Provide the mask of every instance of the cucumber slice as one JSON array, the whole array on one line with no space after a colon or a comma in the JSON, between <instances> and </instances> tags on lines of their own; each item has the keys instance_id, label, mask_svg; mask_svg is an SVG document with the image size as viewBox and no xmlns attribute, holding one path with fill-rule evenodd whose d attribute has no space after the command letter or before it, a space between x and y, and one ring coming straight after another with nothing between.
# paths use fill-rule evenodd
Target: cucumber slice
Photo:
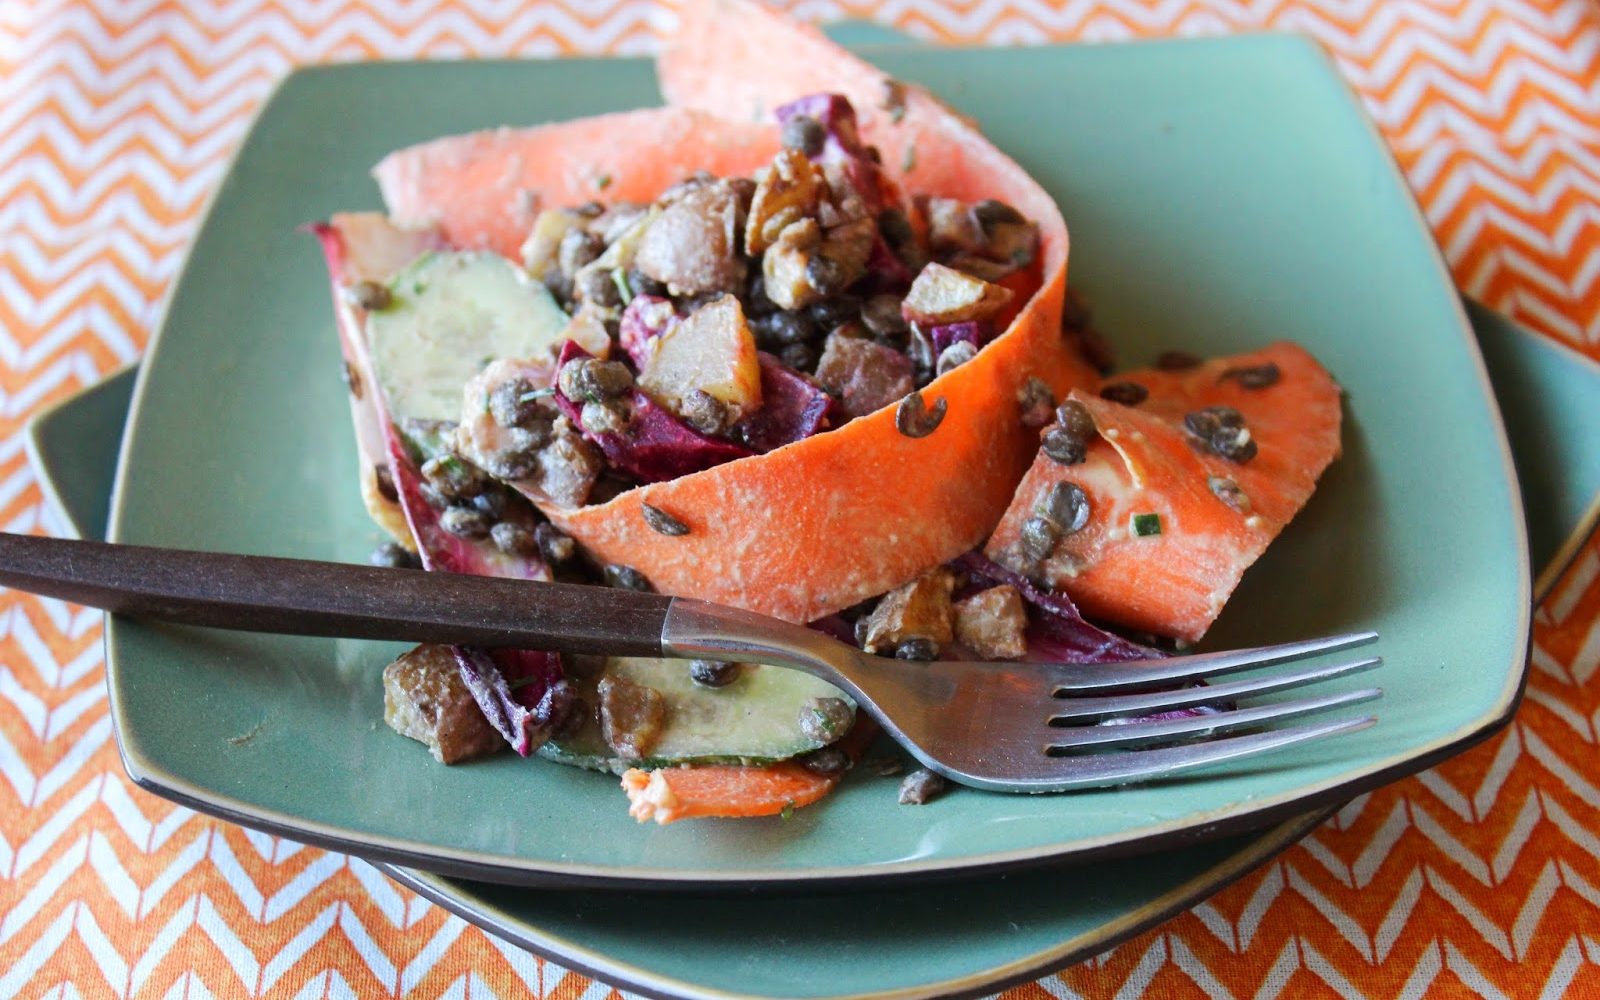
<instances>
[{"instance_id":1,"label":"cucumber slice","mask_svg":"<svg viewBox=\"0 0 1600 1000\"><path fill-rule=\"evenodd\" d=\"M551 740L538 749L539 754L556 762L619 774L630 767L653 768L689 763L769 764L820 748L823 744L806 736L799 727L800 708L811 698L838 697L854 710L854 701L833 686L799 671L753 664L743 665L736 680L721 688L707 688L690 680L688 660L621 657L607 660L603 672L658 690L668 703L662 735L648 757L639 761L618 757L604 741L597 720L590 716L576 732ZM578 687L588 705L596 705L595 687L601 675L576 673L568 678Z\"/></svg>"},{"instance_id":2,"label":"cucumber slice","mask_svg":"<svg viewBox=\"0 0 1600 1000\"><path fill-rule=\"evenodd\" d=\"M544 286L499 255L484 251L426 253L402 270L390 281L391 305L368 313L366 332L375 375L381 386L392 420L458 421L461 415L463 386L488 363L499 358L552 358L559 349L568 318Z\"/></svg>"}]
</instances>

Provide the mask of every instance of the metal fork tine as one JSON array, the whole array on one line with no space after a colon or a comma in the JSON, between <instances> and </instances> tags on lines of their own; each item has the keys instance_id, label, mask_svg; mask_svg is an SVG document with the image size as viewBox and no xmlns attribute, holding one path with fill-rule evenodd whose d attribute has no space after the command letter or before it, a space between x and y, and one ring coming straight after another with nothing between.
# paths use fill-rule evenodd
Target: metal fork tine
<instances>
[{"instance_id":1,"label":"metal fork tine","mask_svg":"<svg viewBox=\"0 0 1600 1000\"><path fill-rule=\"evenodd\" d=\"M1146 693L1065 699L1059 702L1052 722L1058 724L1094 721L1108 717L1145 715L1212 702L1229 701L1315 683L1374 668L1382 662L1379 656L1356 661L1212 685Z\"/></svg>"},{"instance_id":2,"label":"metal fork tine","mask_svg":"<svg viewBox=\"0 0 1600 1000\"><path fill-rule=\"evenodd\" d=\"M1176 657L1134 665L1118 664L1056 665L1050 674L1058 692L1072 693L1137 688L1203 677L1210 677L1309 657L1350 648L1376 641L1377 632L1363 631L1268 646Z\"/></svg>"},{"instance_id":3,"label":"metal fork tine","mask_svg":"<svg viewBox=\"0 0 1600 1000\"><path fill-rule=\"evenodd\" d=\"M1190 735L1227 732L1254 725L1284 721L1381 698L1383 691L1378 688L1369 688L1356 691L1238 709L1209 715L1169 720L1124 723L1052 730L1048 737L1052 750L1097 750L1114 747L1162 741Z\"/></svg>"},{"instance_id":4,"label":"metal fork tine","mask_svg":"<svg viewBox=\"0 0 1600 1000\"><path fill-rule=\"evenodd\" d=\"M1062 775L1057 779L1046 778L1032 783L1035 791L1107 786L1161 778L1177 772L1252 756L1343 733L1366 728L1376 722L1376 717L1367 716L1308 725L1175 747L1108 754L1063 757L1058 760L1063 767Z\"/></svg>"}]
</instances>

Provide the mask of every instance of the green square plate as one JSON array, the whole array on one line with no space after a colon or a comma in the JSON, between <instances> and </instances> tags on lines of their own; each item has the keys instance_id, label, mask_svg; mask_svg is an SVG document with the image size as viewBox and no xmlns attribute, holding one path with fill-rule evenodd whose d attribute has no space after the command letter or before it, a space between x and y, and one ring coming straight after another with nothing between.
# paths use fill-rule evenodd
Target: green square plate
<instances>
[{"instance_id":1,"label":"green square plate","mask_svg":"<svg viewBox=\"0 0 1600 1000\"><path fill-rule=\"evenodd\" d=\"M1130 362L1170 345L1223 353L1290 336L1313 350L1349 390L1346 451L1307 510L1251 573L1214 632L1213 645L1243 645L1364 627L1381 632L1380 723L1358 734L1180 782L1060 796L1016 797L960 791L925 809L900 808L882 782L851 780L825 804L783 820L640 827L627 820L614 779L511 757L446 770L381 725L378 671L395 648L361 642L242 635L112 620L106 634L113 715L128 771L149 789L237 821L375 858L494 880L697 887L926 877L1149 849L1264 824L1426 766L1506 721L1519 693L1528 634L1529 577L1516 479L1481 359L1427 229L1386 150L1331 66L1311 42L1282 35L1207 41L1003 51L885 48L871 57L894 75L923 82L969 113L1058 197L1073 233L1073 276ZM324 276L314 245L294 227L337 210L377 205L366 171L386 150L449 132L594 114L656 101L650 65L630 60L346 65L301 71L287 80L263 111L214 201L140 375L111 517L113 540L358 561L377 538L361 511Z\"/></svg>"}]
</instances>

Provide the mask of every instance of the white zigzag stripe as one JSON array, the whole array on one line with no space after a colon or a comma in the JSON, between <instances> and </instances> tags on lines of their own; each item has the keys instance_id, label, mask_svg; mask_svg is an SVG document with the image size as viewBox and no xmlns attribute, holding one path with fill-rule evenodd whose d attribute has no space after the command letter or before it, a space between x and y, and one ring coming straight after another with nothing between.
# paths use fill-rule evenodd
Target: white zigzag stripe
<instances>
[{"instance_id":1,"label":"white zigzag stripe","mask_svg":"<svg viewBox=\"0 0 1600 1000\"><path fill-rule=\"evenodd\" d=\"M276 954L268 961L263 970L259 986L263 992L270 991L287 971L305 955L316 942L322 939L334 925L337 918L340 904L332 904L321 911Z\"/></svg>"}]
</instances>

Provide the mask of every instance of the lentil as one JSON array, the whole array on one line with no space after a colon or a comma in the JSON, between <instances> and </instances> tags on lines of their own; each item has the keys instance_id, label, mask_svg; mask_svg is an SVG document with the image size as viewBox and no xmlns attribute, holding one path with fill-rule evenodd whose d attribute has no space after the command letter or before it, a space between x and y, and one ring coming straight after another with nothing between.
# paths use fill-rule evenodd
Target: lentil
<instances>
[{"instance_id":1,"label":"lentil","mask_svg":"<svg viewBox=\"0 0 1600 1000\"><path fill-rule=\"evenodd\" d=\"M442 495L449 498L470 498L475 496L487 486L487 481L480 471L452 453L435 457L423 463L419 471L424 480Z\"/></svg>"},{"instance_id":2,"label":"lentil","mask_svg":"<svg viewBox=\"0 0 1600 1000\"><path fill-rule=\"evenodd\" d=\"M1269 387L1277 383L1281 377L1281 371L1275 363L1270 362L1259 366L1229 368L1220 374L1219 380L1234 379L1244 388L1253 390Z\"/></svg>"},{"instance_id":3,"label":"lentil","mask_svg":"<svg viewBox=\"0 0 1600 1000\"><path fill-rule=\"evenodd\" d=\"M781 130L781 142L787 148L796 150L809 157L815 157L822 152L826 139L826 129L816 118L806 115L795 115L783 123Z\"/></svg>"},{"instance_id":4,"label":"lentil","mask_svg":"<svg viewBox=\"0 0 1600 1000\"><path fill-rule=\"evenodd\" d=\"M361 280L345 289L345 295L350 304L367 311L380 311L388 308L392 303L393 298L389 288L378 282L370 280Z\"/></svg>"},{"instance_id":5,"label":"lentil","mask_svg":"<svg viewBox=\"0 0 1600 1000\"><path fill-rule=\"evenodd\" d=\"M896 208L889 208L880 213L877 220L879 228L885 240L891 247L897 249L915 241L915 232L908 218L903 210Z\"/></svg>"},{"instance_id":6,"label":"lentil","mask_svg":"<svg viewBox=\"0 0 1600 1000\"><path fill-rule=\"evenodd\" d=\"M488 405L491 417L501 426L506 428L523 426L533 420L539 411L539 391L528 378L517 377L500 382L488 394Z\"/></svg>"},{"instance_id":7,"label":"lentil","mask_svg":"<svg viewBox=\"0 0 1600 1000\"><path fill-rule=\"evenodd\" d=\"M968 341L955 341L940 354L936 367L936 375L942 375L971 360L978 354L978 348Z\"/></svg>"},{"instance_id":8,"label":"lentil","mask_svg":"<svg viewBox=\"0 0 1600 1000\"><path fill-rule=\"evenodd\" d=\"M1224 458L1241 464L1256 456L1257 447L1239 411L1230 407L1216 406L1189 413L1184 417L1184 427L1191 437L1192 442Z\"/></svg>"},{"instance_id":9,"label":"lentil","mask_svg":"<svg viewBox=\"0 0 1600 1000\"><path fill-rule=\"evenodd\" d=\"M810 372L814 370L819 360L819 354L815 346L809 343L786 344L779 353L780 361L786 366L797 371Z\"/></svg>"},{"instance_id":10,"label":"lentil","mask_svg":"<svg viewBox=\"0 0 1600 1000\"><path fill-rule=\"evenodd\" d=\"M1208 479L1208 486L1213 494L1226 505L1230 508L1240 513L1249 514L1252 506L1248 496L1236 482L1230 478L1211 475Z\"/></svg>"},{"instance_id":11,"label":"lentil","mask_svg":"<svg viewBox=\"0 0 1600 1000\"><path fill-rule=\"evenodd\" d=\"M941 396L931 408L927 407L920 392L914 389L903 398L897 409L895 421L897 430L906 437L917 438L926 437L934 432L945 417L947 410L947 401Z\"/></svg>"},{"instance_id":12,"label":"lentil","mask_svg":"<svg viewBox=\"0 0 1600 1000\"><path fill-rule=\"evenodd\" d=\"M850 768L852 763L848 754L836 747L825 747L798 758L801 766L812 773L827 776L841 774Z\"/></svg>"},{"instance_id":13,"label":"lentil","mask_svg":"<svg viewBox=\"0 0 1600 1000\"><path fill-rule=\"evenodd\" d=\"M687 535L690 531L688 526L667 512L647 503L642 503L641 510L643 518L650 528L660 534L670 536L680 536Z\"/></svg>"},{"instance_id":14,"label":"lentil","mask_svg":"<svg viewBox=\"0 0 1600 1000\"><path fill-rule=\"evenodd\" d=\"M489 520L482 512L470 507L449 506L440 515L439 524L442 529L456 536L466 538L482 538L488 536L490 529Z\"/></svg>"},{"instance_id":15,"label":"lentil","mask_svg":"<svg viewBox=\"0 0 1600 1000\"><path fill-rule=\"evenodd\" d=\"M740 664L736 663L698 659L690 660L690 676L692 681L699 685L711 688L720 688L726 686L736 680L740 672Z\"/></svg>"},{"instance_id":16,"label":"lentil","mask_svg":"<svg viewBox=\"0 0 1600 1000\"><path fill-rule=\"evenodd\" d=\"M556 268L550 268L544 275L543 282L554 298L559 302L564 304L572 302L573 297L573 284L571 276L567 275Z\"/></svg>"},{"instance_id":17,"label":"lentil","mask_svg":"<svg viewBox=\"0 0 1600 1000\"><path fill-rule=\"evenodd\" d=\"M761 346L767 347L798 343L813 339L818 331L810 315L800 310L783 310L755 318L750 324Z\"/></svg>"},{"instance_id":18,"label":"lentil","mask_svg":"<svg viewBox=\"0 0 1600 1000\"><path fill-rule=\"evenodd\" d=\"M1040 378L1034 376L1028 378L1018 392L1017 399L1022 412L1022 423L1029 428L1043 427L1051 421L1055 405L1054 395L1049 385Z\"/></svg>"},{"instance_id":19,"label":"lentil","mask_svg":"<svg viewBox=\"0 0 1600 1000\"><path fill-rule=\"evenodd\" d=\"M634 384L634 378L629 369L620 362L599 360L591 358L578 358L570 361L561 368L558 378L559 387L563 395L575 401L600 402L618 397L630 391Z\"/></svg>"},{"instance_id":20,"label":"lentil","mask_svg":"<svg viewBox=\"0 0 1600 1000\"><path fill-rule=\"evenodd\" d=\"M1198 356L1186 351L1170 350L1162 353L1155 359L1155 368L1166 371L1178 371L1192 369L1202 364L1202 359Z\"/></svg>"},{"instance_id":21,"label":"lentil","mask_svg":"<svg viewBox=\"0 0 1600 1000\"><path fill-rule=\"evenodd\" d=\"M1096 433L1096 425L1092 415L1084 404L1076 400L1067 399L1056 410L1056 422L1066 431L1074 437L1086 440Z\"/></svg>"},{"instance_id":22,"label":"lentil","mask_svg":"<svg viewBox=\"0 0 1600 1000\"><path fill-rule=\"evenodd\" d=\"M369 562L375 566L412 569L421 567L419 561L415 554L396 542L391 541L381 544L369 554Z\"/></svg>"},{"instance_id":23,"label":"lentil","mask_svg":"<svg viewBox=\"0 0 1600 1000\"><path fill-rule=\"evenodd\" d=\"M497 548L510 555L521 556L532 556L540 553L536 532L521 524L509 521L499 521L490 530L490 536Z\"/></svg>"},{"instance_id":24,"label":"lentil","mask_svg":"<svg viewBox=\"0 0 1600 1000\"><path fill-rule=\"evenodd\" d=\"M726 428L728 420L727 407L721 401L702 390L697 389L684 400L681 416L691 428L704 434L713 435L721 434Z\"/></svg>"},{"instance_id":25,"label":"lentil","mask_svg":"<svg viewBox=\"0 0 1600 1000\"><path fill-rule=\"evenodd\" d=\"M539 523L534 530L534 537L540 553L549 564L558 564L566 562L576 554L576 544L574 540L549 523Z\"/></svg>"},{"instance_id":26,"label":"lentil","mask_svg":"<svg viewBox=\"0 0 1600 1000\"><path fill-rule=\"evenodd\" d=\"M576 298L586 302L591 302L602 307L614 307L622 305L622 293L611 276L615 272L596 268L584 268L574 278L574 293Z\"/></svg>"},{"instance_id":27,"label":"lentil","mask_svg":"<svg viewBox=\"0 0 1600 1000\"><path fill-rule=\"evenodd\" d=\"M503 517L508 505L507 494L496 486L485 489L471 498L471 506L482 513L492 521L497 521Z\"/></svg>"},{"instance_id":28,"label":"lentil","mask_svg":"<svg viewBox=\"0 0 1600 1000\"><path fill-rule=\"evenodd\" d=\"M569 277L575 277L578 271L599 257L605 248L604 239L599 235L575 226L567 230L560 242L557 254L557 262L561 272Z\"/></svg>"},{"instance_id":29,"label":"lentil","mask_svg":"<svg viewBox=\"0 0 1600 1000\"><path fill-rule=\"evenodd\" d=\"M588 432L599 434L620 434L626 431L628 421L626 413L614 402L600 402L593 401L584 403L580 412L580 418L583 429Z\"/></svg>"},{"instance_id":30,"label":"lentil","mask_svg":"<svg viewBox=\"0 0 1600 1000\"><path fill-rule=\"evenodd\" d=\"M851 726L853 715L849 707L842 699L835 697L810 698L801 708L798 720L801 731L807 738L825 745L833 742L844 735Z\"/></svg>"},{"instance_id":31,"label":"lentil","mask_svg":"<svg viewBox=\"0 0 1600 1000\"><path fill-rule=\"evenodd\" d=\"M1042 439L1041 448L1048 457L1060 464L1067 465L1075 465L1084 462L1086 458L1087 442L1082 438L1072 434L1064 428L1057 426L1046 432Z\"/></svg>"},{"instance_id":32,"label":"lentil","mask_svg":"<svg viewBox=\"0 0 1600 1000\"><path fill-rule=\"evenodd\" d=\"M1039 515L1048 519L1065 533L1076 533L1086 527L1092 507L1086 494L1077 484L1063 481L1053 485L1038 509Z\"/></svg>"},{"instance_id":33,"label":"lentil","mask_svg":"<svg viewBox=\"0 0 1600 1000\"><path fill-rule=\"evenodd\" d=\"M1099 392L1101 398L1127 406L1137 406L1148 398L1149 392L1147 388L1139 383L1128 381L1120 381L1105 385Z\"/></svg>"},{"instance_id":34,"label":"lentil","mask_svg":"<svg viewBox=\"0 0 1600 1000\"><path fill-rule=\"evenodd\" d=\"M635 294L659 296L665 296L667 291L666 285L637 269L627 271L626 278L628 283Z\"/></svg>"},{"instance_id":35,"label":"lentil","mask_svg":"<svg viewBox=\"0 0 1600 1000\"><path fill-rule=\"evenodd\" d=\"M930 639L923 637L911 637L901 642L895 649L895 658L912 661L932 661L937 659L940 651L937 643Z\"/></svg>"},{"instance_id":36,"label":"lentil","mask_svg":"<svg viewBox=\"0 0 1600 1000\"><path fill-rule=\"evenodd\" d=\"M1050 519L1042 516L1033 516L1024 521L1020 534L1023 555L1030 562L1038 562L1048 558L1059 540L1061 528Z\"/></svg>"},{"instance_id":37,"label":"lentil","mask_svg":"<svg viewBox=\"0 0 1600 1000\"><path fill-rule=\"evenodd\" d=\"M902 298L891 294L880 294L868 299L861 307L861 320L872 333L881 339L892 340L902 340L908 329L908 325L902 314Z\"/></svg>"},{"instance_id":38,"label":"lentil","mask_svg":"<svg viewBox=\"0 0 1600 1000\"><path fill-rule=\"evenodd\" d=\"M631 590L643 592L654 592L654 588L643 574L636 569L628 566L617 564L607 564L603 571L606 584L614 588Z\"/></svg>"},{"instance_id":39,"label":"lentil","mask_svg":"<svg viewBox=\"0 0 1600 1000\"><path fill-rule=\"evenodd\" d=\"M809 313L819 330L829 331L859 318L863 309L862 299L852 295L838 295L817 301L809 307Z\"/></svg>"},{"instance_id":40,"label":"lentil","mask_svg":"<svg viewBox=\"0 0 1600 1000\"><path fill-rule=\"evenodd\" d=\"M947 782L943 777L925 769L919 769L910 773L903 781L899 789L898 802L903 805L922 805L936 798L946 790Z\"/></svg>"}]
</instances>

